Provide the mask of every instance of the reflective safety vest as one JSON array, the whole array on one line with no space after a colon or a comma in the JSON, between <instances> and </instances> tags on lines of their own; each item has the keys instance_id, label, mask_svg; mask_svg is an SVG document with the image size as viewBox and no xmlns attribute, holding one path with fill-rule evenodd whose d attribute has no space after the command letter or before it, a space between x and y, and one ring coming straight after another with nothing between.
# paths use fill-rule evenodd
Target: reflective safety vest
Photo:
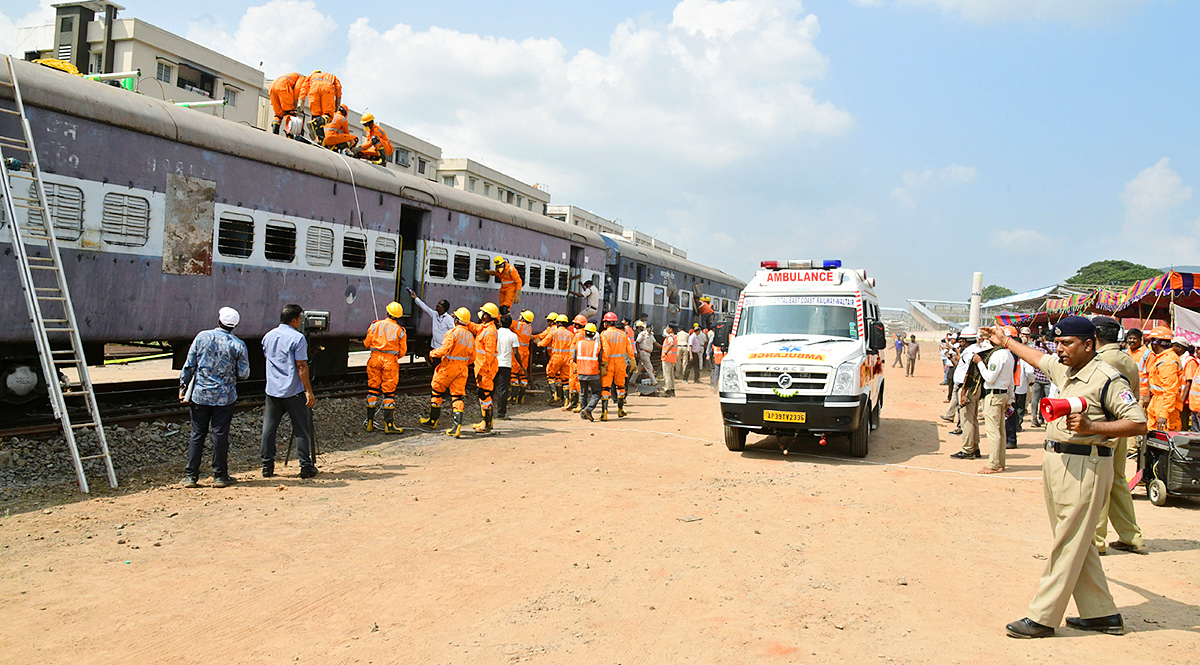
<instances>
[{"instance_id":1,"label":"reflective safety vest","mask_svg":"<svg viewBox=\"0 0 1200 665\"><path fill-rule=\"evenodd\" d=\"M635 348L636 344L635 332L632 325L627 325L623 328L627 336L629 344L628 347L631 354Z\"/></svg>"},{"instance_id":2,"label":"reflective safety vest","mask_svg":"<svg viewBox=\"0 0 1200 665\"><path fill-rule=\"evenodd\" d=\"M370 327L364 340L364 346L374 352L378 352L396 356L402 356L406 354L406 330L390 317L374 322Z\"/></svg>"},{"instance_id":3,"label":"reflective safety vest","mask_svg":"<svg viewBox=\"0 0 1200 665\"><path fill-rule=\"evenodd\" d=\"M442 345L437 349L431 351L430 356L436 358L442 358L443 362L466 365L471 361L474 350L474 337L464 325L457 325L446 333Z\"/></svg>"},{"instance_id":4,"label":"reflective safety vest","mask_svg":"<svg viewBox=\"0 0 1200 665\"><path fill-rule=\"evenodd\" d=\"M523 320L518 319L513 322L510 328L518 337L518 347L528 347L532 336L532 324Z\"/></svg>"},{"instance_id":5,"label":"reflective safety vest","mask_svg":"<svg viewBox=\"0 0 1200 665\"><path fill-rule=\"evenodd\" d=\"M1183 403L1189 407L1192 411L1195 411L1193 404L1197 398L1197 393L1196 380L1197 370L1200 369L1200 361L1195 356L1189 355L1184 365L1183 373L1182 377L1181 396Z\"/></svg>"},{"instance_id":6,"label":"reflective safety vest","mask_svg":"<svg viewBox=\"0 0 1200 665\"><path fill-rule=\"evenodd\" d=\"M722 363L725 353L719 346L713 346L713 352L714 364L720 365Z\"/></svg>"},{"instance_id":7,"label":"reflective safety vest","mask_svg":"<svg viewBox=\"0 0 1200 665\"><path fill-rule=\"evenodd\" d=\"M522 285L522 281L519 273L516 268L512 263L508 263L504 270L500 271L499 277L502 286L514 286L519 289Z\"/></svg>"},{"instance_id":8,"label":"reflective safety vest","mask_svg":"<svg viewBox=\"0 0 1200 665\"><path fill-rule=\"evenodd\" d=\"M600 334L604 348L604 356L605 360L612 358L619 358L624 359L628 357L629 353L627 345L627 337L623 332L615 328L610 327L606 329Z\"/></svg>"},{"instance_id":9,"label":"reflective safety vest","mask_svg":"<svg viewBox=\"0 0 1200 665\"><path fill-rule=\"evenodd\" d=\"M1154 355L1148 344L1140 351L1140 355L1137 359L1138 363L1140 390L1140 395L1148 399L1150 394L1149 389L1149 376L1150 365Z\"/></svg>"},{"instance_id":10,"label":"reflective safety vest","mask_svg":"<svg viewBox=\"0 0 1200 665\"><path fill-rule=\"evenodd\" d=\"M677 362L678 357L677 352L677 341L674 335L672 334L664 337L662 344L661 359L663 363L669 363L673 364Z\"/></svg>"},{"instance_id":11,"label":"reflective safety vest","mask_svg":"<svg viewBox=\"0 0 1200 665\"><path fill-rule=\"evenodd\" d=\"M596 338L585 338L577 342L575 346L575 358L577 369L577 374L585 376L592 376L600 374L600 362L601 344Z\"/></svg>"}]
</instances>

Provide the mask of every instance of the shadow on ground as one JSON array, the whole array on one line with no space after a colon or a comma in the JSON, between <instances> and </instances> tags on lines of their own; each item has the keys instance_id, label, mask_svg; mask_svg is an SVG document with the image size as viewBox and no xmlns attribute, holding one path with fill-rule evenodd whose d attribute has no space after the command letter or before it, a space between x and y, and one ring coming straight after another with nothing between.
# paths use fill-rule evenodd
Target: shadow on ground
<instances>
[{"instance_id":1,"label":"shadow on ground","mask_svg":"<svg viewBox=\"0 0 1200 665\"><path fill-rule=\"evenodd\" d=\"M881 421L880 427L870 434L867 461L882 463L904 463L922 455L936 454L940 446L937 425L931 421L885 417ZM783 461L812 461L816 455L823 457L825 463L855 463L849 456L849 442L847 434L831 434L826 437L827 445L820 445L820 436L803 435L799 437L762 437L750 434L743 456L763 459L777 458ZM787 456L782 454L784 447L788 452Z\"/></svg>"}]
</instances>

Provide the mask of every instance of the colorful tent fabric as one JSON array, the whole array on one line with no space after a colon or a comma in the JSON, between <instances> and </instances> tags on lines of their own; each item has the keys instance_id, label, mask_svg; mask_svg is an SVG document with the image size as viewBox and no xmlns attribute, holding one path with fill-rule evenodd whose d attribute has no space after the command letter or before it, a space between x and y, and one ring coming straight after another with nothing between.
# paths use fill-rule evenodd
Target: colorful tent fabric
<instances>
[{"instance_id":1,"label":"colorful tent fabric","mask_svg":"<svg viewBox=\"0 0 1200 665\"><path fill-rule=\"evenodd\" d=\"M1021 326L1034 318L1034 314L1024 314L1005 311L995 315L995 321L998 326Z\"/></svg>"},{"instance_id":2,"label":"colorful tent fabric","mask_svg":"<svg viewBox=\"0 0 1200 665\"><path fill-rule=\"evenodd\" d=\"M1166 309L1172 304L1178 304L1191 308L1200 307L1200 274L1192 273L1181 273L1170 271L1156 277L1136 282L1125 291L1115 294L1116 298L1109 298L1096 303L1098 309L1108 312L1120 312L1143 305L1149 304L1153 310Z\"/></svg>"}]
</instances>

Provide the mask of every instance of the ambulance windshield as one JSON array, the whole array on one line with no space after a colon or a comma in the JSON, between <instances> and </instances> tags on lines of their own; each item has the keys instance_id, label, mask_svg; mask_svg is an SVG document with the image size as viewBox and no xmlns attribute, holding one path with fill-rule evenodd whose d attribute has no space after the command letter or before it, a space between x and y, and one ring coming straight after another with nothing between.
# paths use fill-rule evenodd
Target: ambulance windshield
<instances>
[{"instance_id":1,"label":"ambulance windshield","mask_svg":"<svg viewBox=\"0 0 1200 665\"><path fill-rule=\"evenodd\" d=\"M857 314L854 297L812 296L798 297L781 296L777 297L745 297L736 335L813 335L838 337L859 339Z\"/></svg>"}]
</instances>

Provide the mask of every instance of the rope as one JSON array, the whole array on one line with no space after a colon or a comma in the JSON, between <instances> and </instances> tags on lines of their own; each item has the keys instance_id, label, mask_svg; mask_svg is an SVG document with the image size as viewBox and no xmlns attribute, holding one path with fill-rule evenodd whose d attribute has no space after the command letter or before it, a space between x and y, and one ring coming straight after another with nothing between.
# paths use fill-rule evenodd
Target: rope
<instances>
[{"instance_id":1,"label":"rope","mask_svg":"<svg viewBox=\"0 0 1200 665\"><path fill-rule=\"evenodd\" d=\"M367 231L363 222L363 217L359 201L355 179L350 164L342 153L338 152L334 152L345 164L348 170L350 176L355 203L358 214L358 223L365 236ZM368 264L366 272L368 279L374 315L379 317L380 311L376 299L374 290L369 248L365 247L366 259Z\"/></svg>"}]
</instances>

